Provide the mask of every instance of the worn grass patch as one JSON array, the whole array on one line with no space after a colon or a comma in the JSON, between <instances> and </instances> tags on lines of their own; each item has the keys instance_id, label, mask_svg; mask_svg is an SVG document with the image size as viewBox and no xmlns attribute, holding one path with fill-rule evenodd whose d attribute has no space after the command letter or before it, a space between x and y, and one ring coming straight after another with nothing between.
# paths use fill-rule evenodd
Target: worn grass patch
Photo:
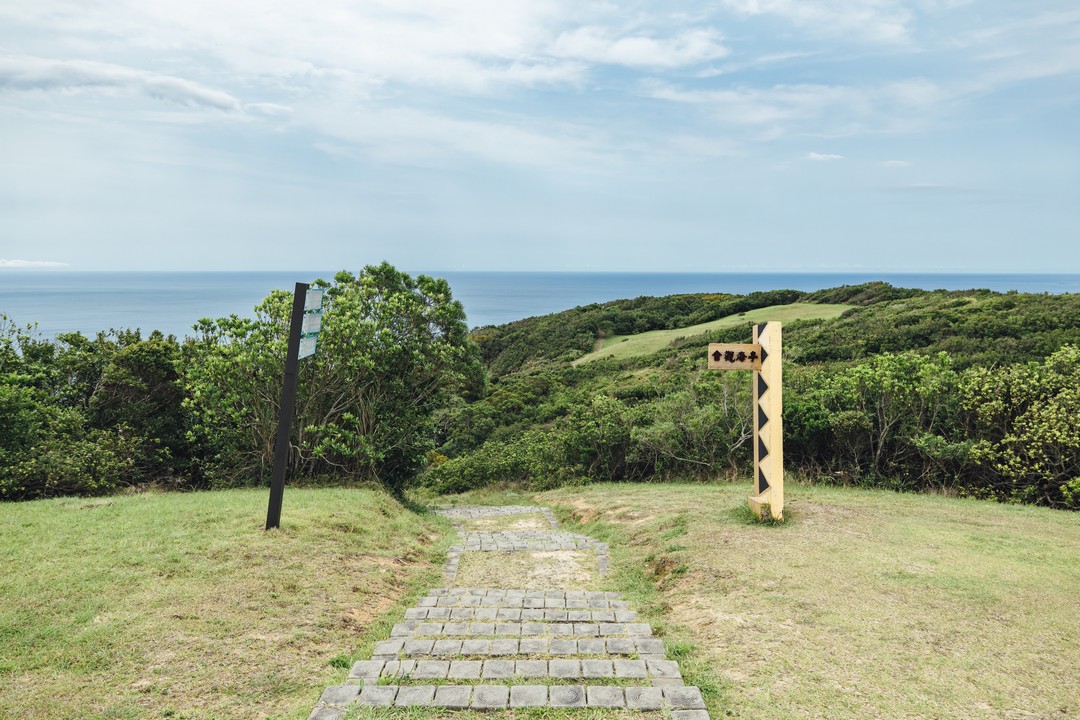
<instances>
[{"instance_id":1,"label":"worn grass patch","mask_svg":"<svg viewBox=\"0 0 1080 720\"><path fill-rule=\"evenodd\" d=\"M878 491L789 485L786 513L790 521L780 526L748 525L743 510L750 481L736 485L602 485L554 490L534 497L537 503L556 503L562 518L582 531L610 542L616 582L628 589L631 600L665 640L669 655L679 660L688 683L701 685L714 717L772 718L1060 718L1080 716L1080 625L1076 619L1076 599L1080 594L1080 514L1031 507Z\"/></svg>"},{"instance_id":2,"label":"worn grass patch","mask_svg":"<svg viewBox=\"0 0 1080 720\"><path fill-rule=\"evenodd\" d=\"M414 515L384 493L360 489L288 489L281 529L265 533L266 489L183 494L150 494L91 500L75 498L2 505L0 527L0 717L51 718L306 718L325 685L341 683L350 664L385 635L409 598L440 582L438 565L449 540L448 524L430 516Z\"/></svg>"},{"instance_id":3,"label":"worn grass patch","mask_svg":"<svg viewBox=\"0 0 1080 720\"><path fill-rule=\"evenodd\" d=\"M559 551L492 551L463 553L454 587L475 587L509 589L522 589L596 590L598 586L599 578L595 554L591 551L563 550Z\"/></svg>"},{"instance_id":4,"label":"worn grass patch","mask_svg":"<svg viewBox=\"0 0 1080 720\"><path fill-rule=\"evenodd\" d=\"M613 335L603 340L600 348L571 362L576 365L603 358L625 359L654 353L668 346L677 339L693 337L719 329L768 321L790 322L796 320L821 319L836 319L853 306L838 304L796 303L757 309L708 322L683 328L650 331L628 336Z\"/></svg>"}]
</instances>

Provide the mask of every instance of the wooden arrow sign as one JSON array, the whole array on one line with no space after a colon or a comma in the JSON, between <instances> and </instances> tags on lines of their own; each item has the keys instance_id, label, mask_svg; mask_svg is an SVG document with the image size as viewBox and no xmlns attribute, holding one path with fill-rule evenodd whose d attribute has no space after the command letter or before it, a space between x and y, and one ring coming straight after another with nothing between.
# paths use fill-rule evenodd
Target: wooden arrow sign
<instances>
[{"instance_id":1,"label":"wooden arrow sign","mask_svg":"<svg viewBox=\"0 0 1080 720\"><path fill-rule=\"evenodd\" d=\"M710 344L708 348L708 368L715 370L754 370L753 379L754 417L753 428L754 465L753 494L747 503L758 516L763 515L766 507L773 518L783 520L784 490L782 412L782 331L780 322L761 323L753 329L753 344Z\"/></svg>"},{"instance_id":2,"label":"wooden arrow sign","mask_svg":"<svg viewBox=\"0 0 1080 720\"><path fill-rule=\"evenodd\" d=\"M757 344L729 344L711 343L708 349L708 369L717 370L745 370L760 371L762 366L762 359L761 346Z\"/></svg>"}]
</instances>

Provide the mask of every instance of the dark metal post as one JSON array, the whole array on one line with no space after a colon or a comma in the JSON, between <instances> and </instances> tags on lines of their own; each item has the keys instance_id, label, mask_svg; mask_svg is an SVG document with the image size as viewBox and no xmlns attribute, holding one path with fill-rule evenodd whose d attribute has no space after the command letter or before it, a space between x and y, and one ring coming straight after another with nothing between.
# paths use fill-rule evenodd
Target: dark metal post
<instances>
[{"instance_id":1,"label":"dark metal post","mask_svg":"<svg viewBox=\"0 0 1080 720\"><path fill-rule=\"evenodd\" d=\"M290 440L292 418L294 411L297 387L298 359L306 296L308 283L296 283L289 333L288 344L279 410L279 419L274 451L274 462L269 503L266 524L266 530L279 527Z\"/></svg>"}]
</instances>

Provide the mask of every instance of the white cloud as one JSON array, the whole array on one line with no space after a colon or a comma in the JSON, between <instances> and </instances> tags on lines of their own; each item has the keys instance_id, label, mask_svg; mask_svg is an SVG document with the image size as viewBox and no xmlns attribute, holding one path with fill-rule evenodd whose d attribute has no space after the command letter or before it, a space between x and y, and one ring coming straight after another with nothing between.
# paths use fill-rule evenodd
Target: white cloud
<instances>
[{"instance_id":1,"label":"white cloud","mask_svg":"<svg viewBox=\"0 0 1080 720\"><path fill-rule=\"evenodd\" d=\"M877 44L884 43L891 44L904 43L910 40L913 15L902 0L722 0L724 6L743 15L770 15L779 17L805 30L812 35L851 38Z\"/></svg>"},{"instance_id":2,"label":"white cloud","mask_svg":"<svg viewBox=\"0 0 1080 720\"><path fill-rule=\"evenodd\" d=\"M769 54L743 61L726 63L719 66L706 68L695 75L701 78L709 78L754 69L758 69L793 60L816 56L818 52L785 52Z\"/></svg>"},{"instance_id":3,"label":"white cloud","mask_svg":"<svg viewBox=\"0 0 1080 720\"><path fill-rule=\"evenodd\" d=\"M59 60L25 56L0 56L0 87L21 90L80 90L102 88L125 90L189 106L199 106L228 111L239 110L240 103L229 94L182 78L134 69L118 65L84 60Z\"/></svg>"},{"instance_id":4,"label":"white cloud","mask_svg":"<svg viewBox=\"0 0 1080 720\"><path fill-rule=\"evenodd\" d=\"M805 159L812 161L818 161L823 162L841 160L844 156L837 154L810 152Z\"/></svg>"},{"instance_id":5,"label":"white cloud","mask_svg":"<svg viewBox=\"0 0 1080 720\"><path fill-rule=\"evenodd\" d=\"M286 116L294 112L291 107L274 103L249 103L244 105L244 110L250 112L254 112L269 116Z\"/></svg>"},{"instance_id":6,"label":"white cloud","mask_svg":"<svg viewBox=\"0 0 1080 720\"><path fill-rule=\"evenodd\" d=\"M610 167L618 158L604 150L604 139L585 127L567 124L531 126L524 118L501 118L497 120L466 119L404 107L371 108L358 116L344 107L327 106L306 109L297 119L326 136L360 149L379 162L427 167L453 163L463 156L503 165L557 170L564 173L587 174ZM331 152L340 153L344 148L330 145Z\"/></svg>"},{"instance_id":7,"label":"white cloud","mask_svg":"<svg viewBox=\"0 0 1080 720\"><path fill-rule=\"evenodd\" d=\"M677 68L717 59L729 55L729 50L720 43L721 37L714 29L691 29L668 38L658 39L642 35L617 37L604 27L588 26L560 34L551 46L551 55L606 64L613 64L641 68Z\"/></svg>"},{"instance_id":8,"label":"white cloud","mask_svg":"<svg viewBox=\"0 0 1080 720\"><path fill-rule=\"evenodd\" d=\"M0 269L9 268L56 268L69 267L68 263L52 261L29 260L15 259L6 259L0 258Z\"/></svg>"},{"instance_id":9,"label":"white cloud","mask_svg":"<svg viewBox=\"0 0 1080 720\"><path fill-rule=\"evenodd\" d=\"M646 83L646 92L653 97L675 102L702 105L708 108L711 116L729 124L755 126L798 121L820 116L830 107L854 105L858 94L854 89L841 86L832 86L805 84L799 85L778 85L768 88L741 87L736 89L712 90L687 90L664 83Z\"/></svg>"},{"instance_id":10,"label":"white cloud","mask_svg":"<svg viewBox=\"0 0 1080 720\"><path fill-rule=\"evenodd\" d=\"M869 133L910 132L921 127L946 110L955 92L920 78L873 87L809 84L764 87L742 86L733 89L711 90L689 89L651 80L642 85L647 96L674 102L698 105L712 119L736 127L753 127L761 139L774 139L796 131L827 137L837 137Z\"/></svg>"}]
</instances>

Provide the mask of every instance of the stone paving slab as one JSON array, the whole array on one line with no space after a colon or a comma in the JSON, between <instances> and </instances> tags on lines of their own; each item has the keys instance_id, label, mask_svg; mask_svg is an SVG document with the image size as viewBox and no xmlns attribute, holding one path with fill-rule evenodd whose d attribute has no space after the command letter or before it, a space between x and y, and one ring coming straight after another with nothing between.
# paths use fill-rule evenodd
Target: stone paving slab
<instances>
[{"instance_id":1,"label":"stone paving slab","mask_svg":"<svg viewBox=\"0 0 1080 720\"><path fill-rule=\"evenodd\" d=\"M527 707L542 707L548 705L549 689L547 686L539 685L541 686L512 686L510 693L510 708Z\"/></svg>"},{"instance_id":2,"label":"stone paving slab","mask_svg":"<svg viewBox=\"0 0 1080 720\"><path fill-rule=\"evenodd\" d=\"M398 687L390 685L382 686L375 685L362 688L358 698L358 703L362 705L383 706L392 706L397 693Z\"/></svg>"},{"instance_id":3,"label":"stone paving slab","mask_svg":"<svg viewBox=\"0 0 1080 720\"><path fill-rule=\"evenodd\" d=\"M435 692L435 686L400 686L395 701L395 705L403 707L414 706L429 706L433 705Z\"/></svg>"},{"instance_id":4,"label":"stone paving slab","mask_svg":"<svg viewBox=\"0 0 1080 720\"><path fill-rule=\"evenodd\" d=\"M652 711L659 710L664 706L663 697L663 692L661 688L645 687L633 687L625 689L626 708L631 709L645 711Z\"/></svg>"},{"instance_id":5,"label":"stone paving slab","mask_svg":"<svg viewBox=\"0 0 1080 720\"><path fill-rule=\"evenodd\" d=\"M587 707L621 708L625 706L625 702L624 689L620 687L602 686L588 686L586 689Z\"/></svg>"},{"instance_id":6,"label":"stone paving slab","mask_svg":"<svg viewBox=\"0 0 1080 720\"><path fill-rule=\"evenodd\" d=\"M549 688L549 706L554 707L586 707L586 699L585 688L582 686L553 686Z\"/></svg>"},{"instance_id":7,"label":"stone paving slab","mask_svg":"<svg viewBox=\"0 0 1080 720\"><path fill-rule=\"evenodd\" d=\"M473 695L471 707L478 709L504 709L508 706L510 690L509 686L487 685L473 687Z\"/></svg>"},{"instance_id":8,"label":"stone paving slab","mask_svg":"<svg viewBox=\"0 0 1080 720\"><path fill-rule=\"evenodd\" d=\"M465 709L469 707L471 700L472 690L472 686L439 686L436 690L433 703L436 707L451 709Z\"/></svg>"}]
</instances>

